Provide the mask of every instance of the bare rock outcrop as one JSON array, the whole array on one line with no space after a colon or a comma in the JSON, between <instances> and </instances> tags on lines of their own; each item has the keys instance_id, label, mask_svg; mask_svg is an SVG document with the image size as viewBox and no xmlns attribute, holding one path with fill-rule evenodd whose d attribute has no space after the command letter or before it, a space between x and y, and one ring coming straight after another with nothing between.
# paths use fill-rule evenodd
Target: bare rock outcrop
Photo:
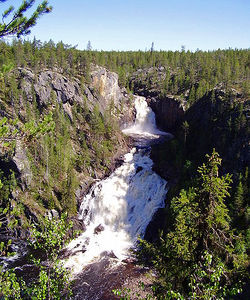
<instances>
[{"instance_id":1,"label":"bare rock outcrop","mask_svg":"<svg viewBox=\"0 0 250 300\"><path fill-rule=\"evenodd\" d=\"M118 82L118 74L109 71L103 67L98 66L94 66L91 75L91 82L89 86L89 90L96 96L97 94L96 99L99 105L100 110L102 113L112 105L115 110L116 114L118 114L120 119L120 125L125 124L131 123L134 118L134 110L132 104L131 98L134 96L129 96L125 88L120 88Z\"/></svg>"},{"instance_id":2,"label":"bare rock outcrop","mask_svg":"<svg viewBox=\"0 0 250 300\"><path fill-rule=\"evenodd\" d=\"M89 84L82 85L77 78L70 79L55 71L47 70L42 71L36 75L30 70L26 68L19 68L16 70L17 76L20 80L20 84L19 88L23 90L24 94L29 102L36 101L39 108L43 109L50 105L55 98L58 103L62 103L65 112L72 120L72 106L76 103L83 104L86 99L90 110L92 110L95 105L98 105L99 109L102 114L112 106L114 110L114 117L120 120L120 125L123 123L128 123L132 121L134 117L133 109L130 97L127 93L125 88L120 88L118 84L118 74L109 71L103 67L97 66L92 66L91 76L91 80Z\"/></svg>"}]
</instances>

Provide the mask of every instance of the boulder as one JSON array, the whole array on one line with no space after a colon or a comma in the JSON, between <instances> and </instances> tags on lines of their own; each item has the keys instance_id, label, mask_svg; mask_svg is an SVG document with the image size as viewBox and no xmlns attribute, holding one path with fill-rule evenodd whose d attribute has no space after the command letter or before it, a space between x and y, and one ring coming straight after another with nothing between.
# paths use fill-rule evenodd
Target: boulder
<instances>
[{"instance_id":1,"label":"boulder","mask_svg":"<svg viewBox=\"0 0 250 300\"><path fill-rule=\"evenodd\" d=\"M52 220L54 218L58 219L59 218L59 214L57 210L53 209L52 209L48 211L47 214L49 220Z\"/></svg>"},{"instance_id":2,"label":"boulder","mask_svg":"<svg viewBox=\"0 0 250 300\"><path fill-rule=\"evenodd\" d=\"M94 230L94 234L98 234L103 231L104 231L104 226L101 224L99 224Z\"/></svg>"}]
</instances>

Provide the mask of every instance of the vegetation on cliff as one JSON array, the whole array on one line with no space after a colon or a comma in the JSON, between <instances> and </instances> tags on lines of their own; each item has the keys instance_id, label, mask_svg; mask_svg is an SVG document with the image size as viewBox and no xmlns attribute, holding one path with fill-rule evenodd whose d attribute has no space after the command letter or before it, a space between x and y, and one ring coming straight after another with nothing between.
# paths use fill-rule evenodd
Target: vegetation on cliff
<instances>
[{"instance_id":1,"label":"vegetation on cliff","mask_svg":"<svg viewBox=\"0 0 250 300\"><path fill-rule=\"evenodd\" d=\"M55 84L57 89L51 90L47 98L42 98L41 86L33 88L36 80L32 72L22 68L21 78L14 68L9 74L2 73L2 80L1 113L3 117L1 124L1 180L6 181L10 173L14 172L19 184L14 199L23 211L27 208L34 214L44 213L44 209L54 209L71 214L77 213L76 191L80 183L83 184L83 180L89 181L97 176L109 172L111 165L111 159L124 141L118 127L118 118L113 118L114 111L119 114L111 101L105 111L100 112L98 100L99 91L94 91L91 100L87 98L83 91L76 95L77 101L69 104L70 99L61 100L64 95L60 96L64 91L58 91L65 86L58 80L67 80L52 72L50 76L54 76ZM70 84L68 88L73 90L80 87L79 83L76 86ZM24 77L27 71L30 77ZM28 80L33 80L31 84ZM50 84L49 79L46 84ZM6 202L5 198L2 203Z\"/></svg>"},{"instance_id":2,"label":"vegetation on cliff","mask_svg":"<svg viewBox=\"0 0 250 300\"><path fill-rule=\"evenodd\" d=\"M248 166L249 120L249 50L188 51L113 52L81 51L61 42L56 44L52 41L43 43L35 39L31 41L14 40L11 44L0 41L0 136L1 142L0 171L0 215L1 221L0 234L22 237L32 222L39 222L38 217L53 209L73 215L77 212L77 194L82 194L84 184L109 173L111 168L111 161L118 149L126 145L118 125L118 117L130 108L131 101L125 90L123 94L125 100L121 103L111 98L106 102L106 83L110 73L94 65L100 65L118 73L120 86L124 86L130 91L162 101L171 95L185 110L174 130L175 137L169 142L153 148L152 156L156 161L155 168L168 179L173 179L168 170L175 170L175 185L171 186L167 199L167 208L160 226L163 232L160 238L154 237L154 243L141 241L140 259L148 259L158 272L159 280L155 290L159 297L186 298L190 295L199 299L218 298L238 291L235 282L246 279L246 251L249 247L248 214L249 178ZM202 165L206 153L212 153L206 164ZM46 271L41 279L47 287Z\"/></svg>"},{"instance_id":3,"label":"vegetation on cliff","mask_svg":"<svg viewBox=\"0 0 250 300\"><path fill-rule=\"evenodd\" d=\"M30 265L29 276L25 275L25 280L19 275L16 274L17 270L0 266L0 296L4 299L70 299L72 294L71 289L70 275L69 271L65 269L62 263L59 259L59 252L67 243L70 237L69 232L74 224L67 221L66 215L62 215L62 218L50 218L46 217L41 220L42 227L31 223L31 234L29 240L30 247L33 249L33 254L29 255L29 263ZM16 254L9 250L12 243L9 239L7 243L1 242L0 245L0 252L1 256L8 256L10 257Z\"/></svg>"}]
</instances>

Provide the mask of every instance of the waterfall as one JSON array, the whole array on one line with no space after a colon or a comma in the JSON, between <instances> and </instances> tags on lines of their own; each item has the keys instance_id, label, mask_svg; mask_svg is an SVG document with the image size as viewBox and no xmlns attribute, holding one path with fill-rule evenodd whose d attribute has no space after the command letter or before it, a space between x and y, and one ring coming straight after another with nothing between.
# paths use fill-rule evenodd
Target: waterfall
<instances>
[{"instance_id":1,"label":"waterfall","mask_svg":"<svg viewBox=\"0 0 250 300\"><path fill-rule=\"evenodd\" d=\"M150 152L149 148L139 149L133 148L130 153L126 154L124 158L124 163L118 168L107 178L95 184L84 198L80 207L79 218L83 220L86 226L86 231L68 245L67 249L70 255L64 265L71 268L75 274L79 273L88 263L96 261L106 254L121 260L128 256L128 250L136 245L136 241L139 236L143 237L147 226L155 213L159 208L164 207L164 201L166 194L166 181L163 179L152 170L153 163L149 156ZM136 120L133 126L124 130L124 133L131 135L142 135L149 138L155 138L165 133L158 130L155 124L155 116L143 97L136 97L135 101L136 115Z\"/></svg>"},{"instance_id":2,"label":"waterfall","mask_svg":"<svg viewBox=\"0 0 250 300\"><path fill-rule=\"evenodd\" d=\"M137 96L136 95L135 100L136 118L135 123L134 125L130 127L123 130L123 133L133 136L138 136L147 138L152 139L158 138L163 135L170 135L167 133L159 130L156 125L155 116L154 112L152 110L147 104L145 97Z\"/></svg>"}]
</instances>

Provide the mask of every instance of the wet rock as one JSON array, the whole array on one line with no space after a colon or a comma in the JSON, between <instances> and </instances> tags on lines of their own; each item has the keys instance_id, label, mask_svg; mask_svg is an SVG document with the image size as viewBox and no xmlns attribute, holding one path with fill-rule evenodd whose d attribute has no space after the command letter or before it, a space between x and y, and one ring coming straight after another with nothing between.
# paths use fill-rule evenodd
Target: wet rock
<instances>
[{"instance_id":1,"label":"wet rock","mask_svg":"<svg viewBox=\"0 0 250 300\"><path fill-rule=\"evenodd\" d=\"M103 231L104 231L104 226L101 224L99 224L94 230L94 234L98 234Z\"/></svg>"},{"instance_id":2,"label":"wet rock","mask_svg":"<svg viewBox=\"0 0 250 300\"><path fill-rule=\"evenodd\" d=\"M73 223L73 227L72 230L75 231L82 231L82 232L86 230L86 227L83 221L84 220L79 220L77 216L73 216L75 217L71 217L70 219Z\"/></svg>"},{"instance_id":3,"label":"wet rock","mask_svg":"<svg viewBox=\"0 0 250 300\"><path fill-rule=\"evenodd\" d=\"M108 253L108 257L116 259L118 259L118 258L114 253L113 251L112 251Z\"/></svg>"},{"instance_id":4,"label":"wet rock","mask_svg":"<svg viewBox=\"0 0 250 300\"><path fill-rule=\"evenodd\" d=\"M136 174L140 172L140 171L144 169L140 166L138 168L137 166L136 173Z\"/></svg>"},{"instance_id":5,"label":"wet rock","mask_svg":"<svg viewBox=\"0 0 250 300\"><path fill-rule=\"evenodd\" d=\"M109 257L108 258L118 259L116 255L115 255L113 251L105 251L101 253L100 256L101 257L107 257L105 258Z\"/></svg>"},{"instance_id":6,"label":"wet rock","mask_svg":"<svg viewBox=\"0 0 250 300\"><path fill-rule=\"evenodd\" d=\"M128 257L122 260L123 263L127 264L131 264L136 262L136 259L135 258L131 256L132 257Z\"/></svg>"},{"instance_id":7,"label":"wet rock","mask_svg":"<svg viewBox=\"0 0 250 300\"><path fill-rule=\"evenodd\" d=\"M159 235L159 230L161 230L163 229L163 225L165 222L166 215L164 211L164 209L158 209L156 213L154 215L152 219L148 225L144 236L144 239L150 242L153 242L157 240Z\"/></svg>"}]
</instances>

